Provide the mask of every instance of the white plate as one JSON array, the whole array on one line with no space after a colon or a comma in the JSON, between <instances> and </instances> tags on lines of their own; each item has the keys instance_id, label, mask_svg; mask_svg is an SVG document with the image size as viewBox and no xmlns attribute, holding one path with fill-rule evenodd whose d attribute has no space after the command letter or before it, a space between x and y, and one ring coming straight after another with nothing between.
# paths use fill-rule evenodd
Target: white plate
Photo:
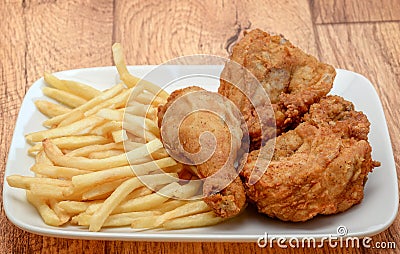
<instances>
[{"instance_id":1,"label":"white plate","mask_svg":"<svg viewBox=\"0 0 400 254\"><path fill-rule=\"evenodd\" d=\"M341 225L346 227L348 231L347 236L370 236L378 233L388 228L395 218L398 210L398 195L396 171L386 122L380 101L370 81L358 74L344 70L337 70L337 76L331 93L340 95L354 103L357 110L363 110L372 124L369 139L373 148L373 159L381 162L382 166L376 169L369 176L365 189L365 197L362 203L341 214L326 216L320 216L310 221L303 223L287 223L272 219L257 213L254 209L249 208L240 216L225 223L209 227L170 231L152 231L136 232L128 227L120 228L104 229L100 232L89 232L85 229L77 226L54 227L44 224L37 212L26 200L23 190L10 188L5 180L3 191L3 201L6 214L10 221L24 230L38 234L58 237L88 239L129 240L168 241L255 241L266 232L270 237L314 237L318 239L336 234L337 227ZM21 107L9 152L5 176L15 174L32 175L29 168L35 161L27 155L28 144L24 141L24 134L43 129L41 124L45 117L34 107L34 100L44 98L40 88L44 86L44 80L40 79L34 83L27 93ZM66 71L55 74L60 78L76 80L90 84L100 89L106 89L117 82L117 73L115 67L101 67ZM162 73L149 79L157 84L163 84L167 81L196 70L197 66L170 66L163 69ZM133 66L128 70L141 77L151 70L156 66ZM202 71L218 77L223 66L202 66ZM219 83L218 79L208 79L206 88L210 90L217 90ZM205 83L200 80L186 80L184 85L199 85L204 87Z\"/></svg>"}]
</instances>

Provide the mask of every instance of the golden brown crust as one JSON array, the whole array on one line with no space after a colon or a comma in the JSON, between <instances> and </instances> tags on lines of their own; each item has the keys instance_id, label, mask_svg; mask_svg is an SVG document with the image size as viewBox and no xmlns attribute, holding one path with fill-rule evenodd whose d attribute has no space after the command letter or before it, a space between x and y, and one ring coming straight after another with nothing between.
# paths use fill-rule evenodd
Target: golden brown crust
<instances>
[{"instance_id":1,"label":"golden brown crust","mask_svg":"<svg viewBox=\"0 0 400 254\"><path fill-rule=\"evenodd\" d=\"M236 63L244 67L255 76L269 96L275 115L277 131L278 135L287 130L296 127L304 113L308 112L309 106L317 102L330 91L336 74L335 70L332 66L320 62L312 56L305 53L300 49L294 46L288 41L281 36L273 36L258 29L245 34L243 39L236 44L230 57L231 63L227 63L221 75L221 83L218 92L233 101L239 108L244 115L247 123L253 147L260 146L261 138L268 139L272 136L267 130L263 138L261 135L261 126L256 111L244 94L237 88L233 85L237 85L241 87L240 82L245 75L237 71Z\"/></svg>"},{"instance_id":2,"label":"golden brown crust","mask_svg":"<svg viewBox=\"0 0 400 254\"><path fill-rule=\"evenodd\" d=\"M283 134L276 139L275 153L265 173L257 183L253 185L245 184L247 194L251 201L256 204L260 212L285 221L306 221L319 214L335 214L346 210L356 204L360 203L363 197L363 189L369 172L379 164L371 159L371 148L367 139L369 128L369 122L364 114L354 111L352 104L338 96L328 96L310 108L310 113L304 117L304 122L294 129ZM242 174L243 178L248 179L253 170L264 170L255 168L255 163L257 159L258 149L250 153Z\"/></svg>"},{"instance_id":3,"label":"golden brown crust","mask_svg":"<svg viewBox=\"0 0 400 254\"><path fill-rule=\"evenodd\" d=\"M212 133L216 139L216 147L215 151L209 159L203 163L197 165L197 170L199 178L204 178L209 177L224 167L230 152L235 153L235 159L237 151L231 151L231 134L227 125L216 115L212 113L203 111L198 111L191 114L184 119L179 127L179 138L184 150L192 154L199 152L201 148L199 141L201 134L207 131ZM205 195L204 200L216 214L225 218L232 217L238 214L244 207L246 203L246 197L243 185L234 167L232 162L229 168L221 171L219 177L206 179L203 188L203 192ZM172 93L168 99L166 105L159 107L158 120L160 126L167 109L180 97L188 93L205 90L198 87L189 87L184 89L178 90ZM216 193L214 190L226 179L236 179L221 191ZM240 125L235 128L241 128ZM210 91L206 93L212 94Z\"/></svg>"}]
</instances>

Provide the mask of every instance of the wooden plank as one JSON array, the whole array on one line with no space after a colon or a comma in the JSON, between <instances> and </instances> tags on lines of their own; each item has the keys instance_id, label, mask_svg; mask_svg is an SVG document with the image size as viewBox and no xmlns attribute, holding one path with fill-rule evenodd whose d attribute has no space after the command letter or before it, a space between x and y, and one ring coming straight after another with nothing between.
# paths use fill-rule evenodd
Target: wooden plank
<instances>
[{"instance_id":1,"label":"wooden plank","mask_svg":"<svg viewBox=\"0 0 400 254\"><path fill-rule=\"evenodd\" d=\"M400 2L397 0L314 0L310 1L315 23L317 24L336 23L362 22L377 21L400 21Z\"/></svg>"},{"instance_id":2,"label":"wooden plank","mask_svg":"<svg viewBox=\"0 0 400 254\"><path fill-rule=\"evenodd\" d=\"M294 43L315 56L317 52L309 7L307 0L295 1L287 1L283 4L278 1L267 1L262 3L254 0L244 3L239 1L234 4L229 4L224 0L212 1L164 1L160 0L140 1L121 0L116 2L115 11L115 42L121 42L126 52L127 63L132 65L143 64L159 64L179 56L194 54L211 54L226 57L232 45L240 38L243 30L258 28L274 33L283 34Z\"/></svg>"},{"instance_id":3,"label":"wooden plank","mask_svg":"<svg viewBox=\"0 0 400 254\"><path fill-rule=\"evenodd\" d=\"M112 42L113 4L113 0L85 1L74 0L72 1L51 1L44 3L37 1L27 2L25 9L26 28L28 41L27 42L27 62L28 66L27 73L29 85L43 75L43 71L47 70L52 72L69 69L99 66L112 65L111 48Z\"/></svg>"},{"instance_id":4,"label":"wooden plank","mask_svg":"<svg viewBox=\"0 0 400 254\"><path fill-rule=\"evenodd\" d=\"M400 22L386 22L384 23L359 24L323 25L317 26L318 35L322 59L331 63L337 67L351 70L360 73L368 78L373 83L383 105L384 110L392 143L393 150L397 171L397 176L399 182L400 180L400 145L398 141L400 134L399 122L400 116L399 106L400 93L399 89L400 85L400 60L399 56L400 48L399 42L400 38ZM375 237L376 241L392 241L399 242L400 222L397 218L390 228L382 233Z\"/></svg>"},{"instance_id":5,"label":"wooden plank","mask_svg":"<svg viewBox=\"0 0 400 254\"><path fill-rule=\"evenodd\" d=\"M0 181L2 187L7 155L20 105L27 89L33 82L41 76L44 70L55 71L66 69L105 65L112 65L111 51L113 11L113 1L79 1L0 1L0 11L2 15L0 39L0 119ZM104 248L104 242L60 239L35 235L21 230L9 222L4 213L2 199L2 188L0 188L0 253L34 253L44 251L51 253L63 252L80 253L86 252L101 253Z\"/></svg>"}]
</instances>

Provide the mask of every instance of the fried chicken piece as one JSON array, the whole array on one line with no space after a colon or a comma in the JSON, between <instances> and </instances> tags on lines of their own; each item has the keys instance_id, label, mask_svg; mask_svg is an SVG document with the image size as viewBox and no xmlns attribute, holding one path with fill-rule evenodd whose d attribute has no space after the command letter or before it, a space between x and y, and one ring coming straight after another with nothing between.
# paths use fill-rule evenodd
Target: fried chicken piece
<instances>
[{"instance_id":1,"label":"fried chicken piece","mask_svg":"<svg viewBox=\"0 0 400 254\"><path fill-rule=\"evenodd\" d=\"M367 138L370 124L366 116L361 112L355 112L352 104L338 96L328 96L317 103L312 105L309 113L304 116L304 122L293 130L287 132L276 138L275 150L272 159L265 172L265 168L255 166L256 160L266 160L258 156L259 150L252 151L249 155L241 176L247 181L252 173L259 171L259 174L263 174L260 180L253 185L245 184L247 195L251 201L257 205L259 212L264 213L271 217L275 217L285 221L292 221L296 222L309 220L318 214L333 214L345 211L354 205L360 203L363 198L363 189L369 172L381 164L372 160L371 155L371 149Z\"/></svg>"},{"instance_id":2,"label":"fried chicken piece","mask_svg":"<svg viewBox=\"0 0 400 254\"><path fill-rule=\"evenodd\" d=\"M308 110L310 105L317 102L331 90L336 73L334 68L328 64L322 63L312 56L305 53L300 49L294 46L282 36L274 36L257 29L245 34L243 39L234 46L230 59L221 74L220 86L218 92L234 102L245 116L253 148L260 148L261 140L265 141L275 136L274 129L276 123L277 135L295 127L300 123L302 117ZM259 112L263 112L269 103L271 102L275 117L275 122L271 125L269 117L257 114L255 107L261 107ZM260 97L260 92L254 92L260 84L269 97L270 102ZM259 82L254 81L254 76Z\"/></svg>"},{"instance_id":3,"label":"fried chicken piece","mask_svg":"<svg viewBox=\"0 0 400 254\"><path fill-rule=\"evenodd\" d=\"M164 145L172 157L186 164L196 165L199 178L207 178L203 185L204 200L217 215L227 218L235 216L243 209L246 203L246 199L244 187L234 166L237 155L242 145L243 132L240 126L245 126L244 121L240 122L240 112L231 108L236 106L219 94L206 91L198 87L190 87L173 92L165 105L159 107L158 119ZM179 138L172 135L174 129L178 131ZM198 110L206 108L212 111ZM201 135L207 132L213 135ZM233 129L228 129L228 122ZM218 112L218 116L210 112ZM180 142L184 150L179 148ZM205 153L212 156L203 156Z\"/></svg>"}]
</instances>

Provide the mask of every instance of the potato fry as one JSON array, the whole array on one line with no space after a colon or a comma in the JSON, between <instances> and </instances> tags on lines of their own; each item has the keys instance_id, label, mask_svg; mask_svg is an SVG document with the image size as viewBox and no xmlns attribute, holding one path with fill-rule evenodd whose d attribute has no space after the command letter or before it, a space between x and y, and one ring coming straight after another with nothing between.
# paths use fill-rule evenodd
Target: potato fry
<instances>
[{"instance_id":1,"label":"potato fry","mask_svg":"<svg viewBox=\"0 0 400 254\"><path fill-rule=\"evenodd\" d=\"M66 126L83 119L84 117L84 116L83 112L78 110L73 114L72 114L67 117L62 121L61 121L57 127L61 127Z\"/></svg>"},{"instance_id":2,"label":"potato fry","mask_svg":"<svg viewBox=\"0 0 400 254\"><path fill-rule=\"evenodd\" d=\"M104 194L110 193L112 192L126 180L126 178L122 178L124 179L120 179L105 183L101 185L95 187L84 193L83 192L82 199L85 200L93 200L100 196Z\"/></svg>"},{"instance_id":3,"label":"potato fry","mask_svg":"<svg viewBox=\"0 0 400 254\"><path fill-rule=\"evenodd\" d=\"M84 99L89 100L97 96L101 93L100 91L88 85L82 84L83 83L67 80L61 80L56 77L50 73L44 72L44 80L50 85L58 89L63 90L78 96Z\"/></svg>"},{"instance_id":4,"label":"potato fry","mask_svg":"<svg viewBox=\"0 0 400 254\"><path fill-rule=\"evenodd\" d=\"M184 185L180 185L182 186L174 192L174 195L176 198L185 199L191 198L198 193L201 186L202 181L190 181L190 182Z\"/></svg>"},{"instance_id":5,"label":"potato fry","mask_svg":"<svg viewBox=\"0 0 400 254\"><path fill-rule=\"evenodd\" d=\"M78 107L87 102L87 100L65 91L52 88L48 87L43 87L42 90L45 95L63 104L72 108L74 108Z\"/></svg>"},{"instance_id":6,"label":"potato fry","mask_svg":"<svg viewBox=\"0 0 400 254\"><path fill-rule=\"evenodd\" d=\"M29 187L30 192L34 195L40 197L42 197L46 199L64 199L71 195L72 193L72 189L68 187L63 187L50 184L45 184L41 183L39 184L35 183L31 183Z\"/></svg>"},{"instance_id":7,"label":"potato fry","mask_svg":"<svg viewBox=\"0 0 400 254\"><path fill-rule=\"evenodd\" d=\"M164 222L161 226L165 229L173 230L171 229L180 229L196 227L201 227L214 225L222 222L226 220L225 218L219 217L213 212L209 212L192 215L185 217L178 218Z\"/></svg>"},{"instance_id":8,"label":"potato fry","mask_svg":"<svg viewBox=\"0 0 400 254\"><path fill-rule=\"evenodd\" d=\"M103 171L98 171L83 175L80 175L72 177L72 181L73 185L80 188L84 188L90 186L95 186L103 184L106 182L115 180L128 177L133 177L135 176L130 166L122 166L124 167L120 167L102 170Z\"/></svg>"},{"instance_id":9,"label":"potato fry","mask_svg":"<svg viewBox=\"0 0 400 254\"><path fill-rule=\"evenodd\" d=\"M43 123L45 127L49 127L56 126L63 120L78 111L85 112L102 102L108 100L112 98L118 94L123 90L123 86L122 84L118 84L107 90L103 92L98 96L90 100L84 104L63 115L60 115L47 120Z\"/></svg>"},{"instance_id":10,"label":"potato fry","mask_svg":"<svg viewBox=\"0 0 400 254\"><path fill-rule=\"evenodd\" d=\"M29 191L26 191L26 195L28 202L32 204L34 206L41 216L46 224L53 226L58 226L62 224L63 224L58 217L54 211L48 206L44 200L44 199L38 197L34 195Z\"/></svg>"},{"instance_id":11,"label":"potato fry","mask_svg":"<svg viewBox=\"0 0 400 254\"><path fill-rule=\"evenodd\" d=\"M136 77L132 75L128 72L123 54L122 46L118 43L114 43L112 47L113 55L114 62L117 68L121 80L129 87L133 87L137 85L138 83L141 84L154 94L158 94L164 99L168 98L169 94L167 93L158 86L157 86L152 83L142 79Z\"/></svg>"},{"instance_id":12,"label":"potato fry","mask_svg":"<svg viewBox=\"0 0 400 254\"><path fill-rule=\"evenodd\" d=\"M177 189L181 186L178 183L174 182L169 184L161 189L160 188L159 193L158 193L154 193L149 195L126 201L119 206L115 208L112 213L121 213L148 210L159 206L164 203L170 198L165 195L172 195L176 189ZM163 193L163 195L159 194L160 193Z\"/></svg>"},{"instance_id":13,"label":"potato fry","mask_svg":"<svg viewBox=\"0 0 400 254\"><path fill-rule=\"evenodd\" d=\"M188 201L183 200L179 200L171 199L164 203L160 206L158 207L154 207L153 210L161 212L161 214L163 214L188 203Z\"/></svg>"},{"instance_id":14,"label":"potato fry","mask_svg":"<svg viewBox=\"0 0 400 254\"><path fill-rule=\"evenodd\" d=\"M30 189L30 185L35 184L39 185L42 184L63 187L70 187L71 185L71 181L60 180L51 178L39 178L27 176L11 175L6 178L7 182L11 188L12 187L13 187L25 189Z\"/></svg>"},{"instance_id":15,"label":"potato fry","mask_svg":"<svg viewBox=\"0 0 400 254\"><path fill-rule=\"evenodd\" d=\"M34 103L40 112L48 117L53 117L68 113L69 112L72 110L64 106L58 104L43 100L36 100Z\"/></svg>"},{"instance_id":16,"label":"potato fry","mask_svg":"<svg viewBox=\"0 0 400 254\"><path fill-rule=\"evenodd\" d=\"M209 206L203 201L197 201L195 202L191 202L183 205L171 211L165 213L159 216L153 216L140 218L140 220L137 219L133 220L131 227L136 228L153 228L158 227L167 221L171 219L182 217L195 214L202 213L206 212L210 210Z\"/></svg>"},{"instance_id":17,"label":"potato fry","mask_svg":"<svg viewBox=\"0 0 400 254\"><path fill-rule=\"evenodd\" d=\"M127 180L118 187L104 202L101 206L99 210L96 211L90 219L89 231L99 231L107 218L111 213L126 196L135 189L141 187L142 184L137 177Z\"/></svg>"},{"instance_id":18,"label":"potato fry","mask_svg":"<svg viewBox=\"0 0 400 254\"><path fill-rule=\"evenodd\" d=\"M66 154L66 156L85 157L94 152L97 152L109 150L111 149L122 150L124 149L124 144L122 143L108 143L110 144L98 145L90 145L76 149Z\"/></svg>"},{"instance_id":19,"label":"potato fry","mask_svg":"<svg viewBox=\"0 0 400 254\"><path fill-rule=\"evenodd\" d=\"M45 176L48 177L57 179L59 178L70 179L74 176L79 175L90 173L91 171L77 169L75 168L62 167L37 163L31 167L31 171Z\"/></svg>"},{"instance_id":20,"label":"potato fry","mask_svg":"<svg viewBox=\"0 0 400 254\"><path fill-rule=\"evenodd\" d=\"M124 112L122 112L118 110L107 108L102 108L104 109L100 109L96 114L96 116L101 117L105 119L117 121L122 121L124 117Z\"/></svg>"},{"instance_id":21,"label":"potato fry","mask_svg":"<svg viewBox=\"0 0 400 254\"><path fill-rule=\"evenodd\" d=\"M127 159L128 157L131 164L136 160L138 160L156 151L162 147L162 144L160 140L155 140L148 143L127 153L107 158L101 159L90 159L83 157L72 157L64 155L62 153L57 147L48 140L44 140L43 144L46 154L53 163L58 166L71 167L86 170L94 171L103 170L108 168L128 165L129 163Z\"/></svg>"},{"instance_id":22,"label":"potato fry","mask_svg":"<svg viewBox=\"0 0 400 254\"><path fill-rule=\"evenodd\" d=\"M50 129L36 132L25 135L27 141L31 143L34 142L39 142L47 138L56 138L75 135L80 134L88 134L91 129L104 122L104 119L93 116L86 118L82 119L69 125L58 128Z\"/></svg>"},{"instance_id":23,"label":"potato fry","mask_svg":"<svg viewBox=\"0 0 400 254\"><path fill-rule=\"evenodd\" d=\"M127 134L125 130L115 130L117 131L113 131L111 134L115 143L118 143L128 140L128 138Z\"/></svg>"},{"instance_id":24,"label":"potato fry","mask_svg":"<svg viewBox=\"0 0 400 254\"><path fill-rule=\"evenodd\" d=\"M88 156L89 159L101 159L110 157L120 155L125 153L124 150L118 150L115 149L111 150L103 151L93 152L90 154Z\"/></svg>"},{"instance_id":25,"label":"potato fry","mask_svg":"<svg viewBox=\"0 0 400 254\"><path fill-rule=\"evenodd\" d=\"M127 113L126 112L124 119L124 127L132 123L136 123L140 125L142 129L144 129L149 131L155 135L159 137L160 136L160 132L158 127L156 123L154 121L144 117L137 116Z\"/></svg>"},{"instance_id":26,"label":"potato fry","mask_svg":"<svg viewBox=\"0 0 400 254\"><path fill-rule=\"evenodd\" d=\"M50 207L55 213L59 219L61 224L62 225L66 223L70 220L71 217L66 212L66 211L61 208L56 200L50 200L49 203L50 203Z\"/></svg>"},{"instance_id":27,"label":"potato fry","mask_svg":"<svg viewBox=\"0 0 400 254\"><path fill-rule=\"evenodd\" d=\"M54 165L51 161L47 156L44 151L40 151L40 153L39 151L35 158L35 163L38 164L50 165L52 166Z\"/></svg>"},{"instance_id":28,"label":"potato fry","mask_svg":"<svg viewBox=\"0 0 400 254\"><path fill-rule=\"evenodd\" d=\"M143 186L133 191L127 196L125 200L129 200L134 199L139 197L148 195L154 192L145 186Z\"/></svg>"},{"instance_id":29,"label":"potato fry","mask_svg":"<svg viewBox=\"0 0 400 254\"><path fill-rule=\"evenodd\" d=\"M110 142L112 141L104 137L95 135L87 135L85 136L71 136L55 138L51 139L51 142L61 149L76 149L92 145L105 144ZM42 143L40 142L31 147L28 151L29 154L33 154L43 149Z\"/></svg>"},{"instance_id":30,"label":"potato fry","mask_svg":"<svg viewBox=\"0 0 400 254\"><path fill-rule=\"evenodd\" d=\"M73 201L67 200L65 201L61 201L58 203L60 207L61 208L68 213L72 215L73 215L85 212L91 204L98 204L104 202L104 200L86 201L85 202L81 201Z\"/></svg>"},{"instance_id":31,"label":"potato fry","mask_svg":"<svg viewBox=\"0 0 400 254\"><path fill-rule=\"evenodd\" d=\"M144 211L142 212L135 212L125 213L110 215L105 221L102 227L115 227L126 226L131 224L133 220L142 217L150 216L154 216L159 214L159 212L155 211ZM77 216L77 224L83 226L89 226L92 215L85 213L82 214Z\"/></svg>"},{"instance_id":32,"label":"potato fry","mask_svg":"<svg viewBox=\"0 0 400 254\"><path fill-rule=\"evenodd\" d=\"M119 94L114 97L102 102L95 106L85 112L85 116L90 116L96 114L100 109L107 108L114 108L125 107L126 104L129 98L131 91L131 89L128 89L124 90Z\"/></svg>"},{"instance_id":33,"label":"potato fry","mask_svg":"<svg viewBox=\"0 0 400 254\"><path fill-rule=\"evenodd\" d=\"M118 121L109 121L95 128L91 131L91 134L103 136L107 136L111 135L111 133L118 130L122 130L123 124L122 122Z\"/></svg>"},{"instance_id":34,"label":"potato fry","mask_svg":"<svg viewBox=\"0 0 400 254\"><path fill-rule=\"evenodd\" d=\"M156 117L155 117L157 113L157 109L151 106L142 104L137 102L133 103L131 102L130 101L128 105L125 109L125 113L126 113L137 116L145 117L154 121Z\"/></svg>"}]
</instances>

